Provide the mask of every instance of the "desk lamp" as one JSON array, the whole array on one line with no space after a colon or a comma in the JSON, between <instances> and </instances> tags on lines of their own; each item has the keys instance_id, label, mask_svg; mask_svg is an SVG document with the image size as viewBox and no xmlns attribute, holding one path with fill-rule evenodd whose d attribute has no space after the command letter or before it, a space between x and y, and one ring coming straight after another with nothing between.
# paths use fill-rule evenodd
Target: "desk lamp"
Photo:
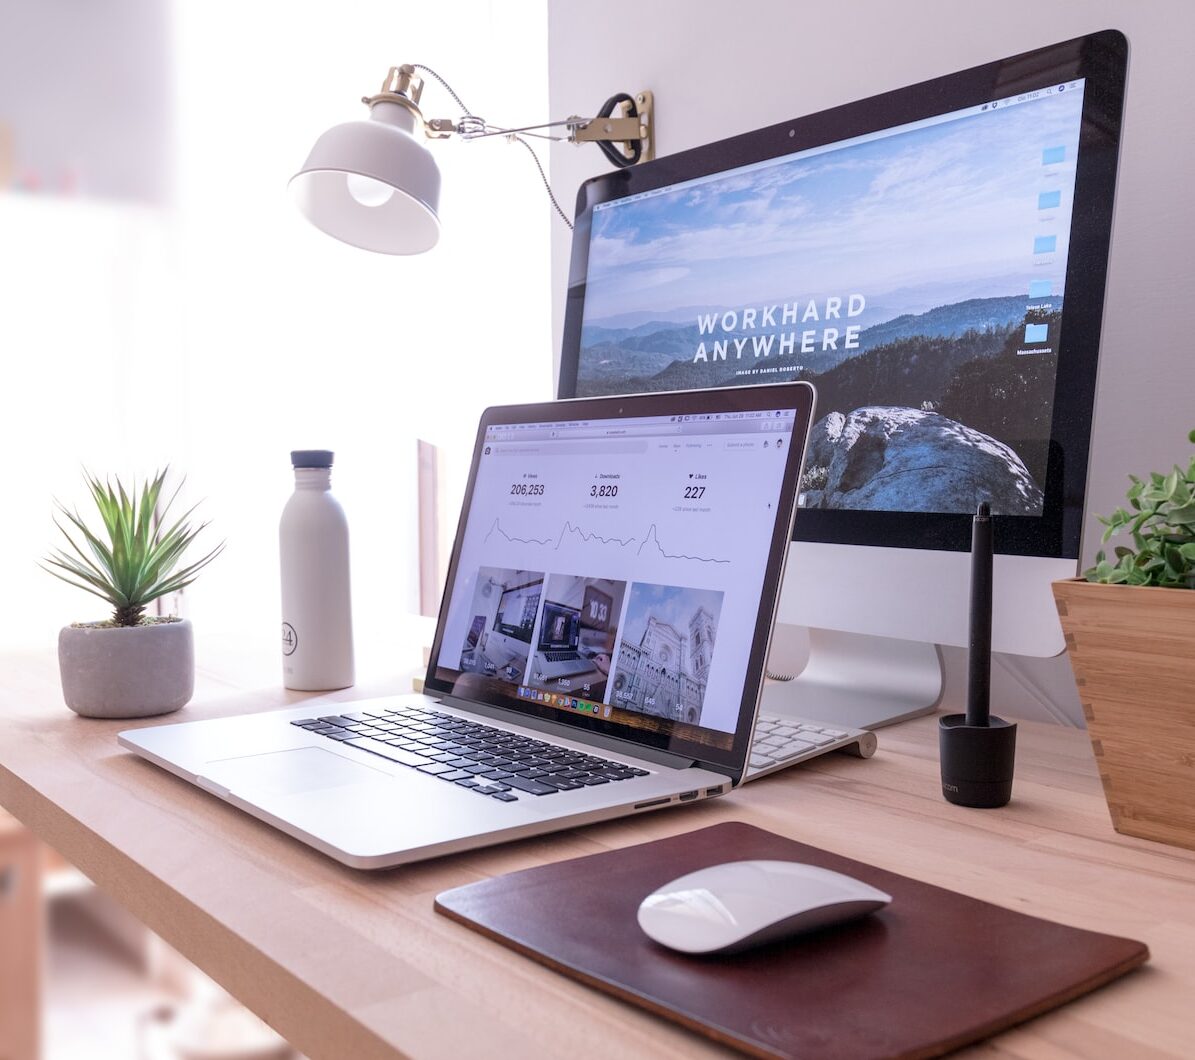
<instances>
[{"instance_id":1,"label":"desk lamp","mask_svg":"<svg viewBox=\"0 0 1195 1060\"><path fill-rule=\"evenodd\" d=\"M654 157L652 92L612 95L593 119L571 117L566 120L516 128L496 127L468 111L452 88L433 70L418 63L392 67L378 94L361 99L370 108L369 119L339 124L320 136L290 186L303 213L316 227L346 243L375 252L404 255L425 252L438 242L440 176L437 164L417 133L434 140L457 136L469 140L501 135L526 147L532 154L556 211L571 229L571 221L555 199L537 156L522 134L576 143L595 142L613 164L622 168ZM439 82L465 114L458 120L424 117L419 107L424 81L415 71L421 70ZM548 129L562 131L564 135L536 132Z\"/></svg>"}]
</instances>

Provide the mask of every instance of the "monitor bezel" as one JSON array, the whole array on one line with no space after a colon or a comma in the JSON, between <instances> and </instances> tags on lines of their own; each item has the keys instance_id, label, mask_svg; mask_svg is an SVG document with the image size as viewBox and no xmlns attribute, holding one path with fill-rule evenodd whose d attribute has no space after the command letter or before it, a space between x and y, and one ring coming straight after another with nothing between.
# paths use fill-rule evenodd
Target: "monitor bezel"
<instances>
[{"instance_id":1,"label":"monitor bezel","mask_svg":"<svg viewBox=\"0 0 1195 1060\"><path fill-rule=\"evenodd\" d=\"M1078 559L1080 550L1099 349L1128 54L1128 40L1117 30L1104 30L863 99L586 180L578 190L557 396L575 397L592 214L595 205L957 110L1069 80L1085 79L1072 219L1043 510L1041 516L1003 516L995 522L995 549L1002 554ZM958 551L970 548L971 514L801 509L792 540Z\"/></svg>"},{"instance_id":2,"label":"monitor bezel","mask_svg":"<svg viewBox=\"0 0 1195 1060\"><path fill-rule=\"evenodd\" d=\"M670 753L726 775L737 785L745 769L752 731L796 508L796 494L813 415L815 391L809 383L793 382L768 385L585 398L527 405L490 407L481 417L425 678L424 692L463 702L477 702L508 715L513 722L524 716L559 724L562 728L598 734L624 747L629 755L644 747ZM513 697L471 700L454 693L453 682L437 675L438 665L478 470L488 427L509 424L600 419L632 419L640 417L759 411L777 408L794 409L795 417L760 594L759 608L744 676L743 692L729 748L724 749L686 738L683 733L635 729L591 715L574 713Z\"/></svg>"}]
</instances>

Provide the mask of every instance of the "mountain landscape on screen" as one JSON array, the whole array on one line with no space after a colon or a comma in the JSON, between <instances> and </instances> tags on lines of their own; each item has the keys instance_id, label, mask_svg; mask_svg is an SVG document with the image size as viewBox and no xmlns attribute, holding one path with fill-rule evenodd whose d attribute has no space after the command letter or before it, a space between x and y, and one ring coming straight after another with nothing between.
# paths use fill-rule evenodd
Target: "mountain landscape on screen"
<instances>
[{"instance_id":1,"label":"mountain landscape on screen","mask_svg":"<svg viewBox=\"0 0 1195 1060\"><path fill-rule=\"evenodd\" d=\"M580 396L810 380L818 390L817 416L802 491L805 508L970 512L984 499L1000 514L1040 516L1047 473L1082 97L1074 90L998 111L974 108L593 206L574 388Z\"/></svg>"},{"instance_id":2,"label":"mountain landscape on screen","mask_svg":"<svg viewBox=\"0 0 1195 1060\"><path fill-rule=\"evenodd\" d=\"M819 419L813 431L804 481L806 507L944 511L967 510L977 489L1006 514L1037 514L1045 478L1056 365L1055 346L1047 340L1043 354L1023 355L1025 327L1044 322L1048 335L1058 331L1062 299L1052 299L1050 309L1026 313L1027 294L964 301L917 314L904 313L860 331L857 350L825 352L812 357L755 357L745 344L746 359L733 357L694 364L690 353L700 342L697 325L682 328L661 320L623 329L586 329L577 393L591 395L743 385L803 379L815 383ZM952 466L949 481L925 470ZM873 404L883 394L883 407Z\"/></svg>"}]
</instances>

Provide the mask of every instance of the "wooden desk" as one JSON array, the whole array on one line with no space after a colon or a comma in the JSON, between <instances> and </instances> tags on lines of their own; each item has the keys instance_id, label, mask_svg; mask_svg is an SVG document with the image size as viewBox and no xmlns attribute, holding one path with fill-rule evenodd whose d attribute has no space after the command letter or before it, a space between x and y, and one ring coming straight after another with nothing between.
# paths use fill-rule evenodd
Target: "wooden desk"
<instances>
[{"instance_id":1,"label":"wooden desk","mask_svg":"<svg viewBox=\"0 0 1195 1060\"><path fill-rule=\"evenodd\" d=\"M1111 828L1084 733L1039 725L1023 725L1014 802L1001 811L970 811L944 803L938 791L935 719L921 719L882 731L874 760L832 756L751 784L725 799L374 874L350 871L116 747L115 732L125 724L76 719L61 704L55 663L49 656L0 656L0 801L156 931L313 1058L466 1057L688 1057L726 1054L705 1041L546 970L433 913L432 898L440 890L491 875L731 820L743 820L836 852L1044 917L1143 939L1154 954L1151 965L1102 991L995 1039L977 1053L1024 1058L1190 1056L1195 1025L1195 853L1119 836ZM226 664L202 675L196 700L178 718L214 717L298 702L303 696L276 688L272 668L257 668L229 649ZM409 687L409 677L335 694L336 702ZM255 692L244 677L252 672L260 678Z\"/></svg>"},{"instance_id":2,"label":"wooden desk","mask_svg":"<svg viewBox=\"0 0 1195 1060\"><path fill-rule=\"evenodd\" d=\"M40 878L41 848L35 837L4 811L0 809L0 1059L5 1060L34 1060L39 1052L41 976L43 960L43 921Z\"/></svg>"}]
</instances>

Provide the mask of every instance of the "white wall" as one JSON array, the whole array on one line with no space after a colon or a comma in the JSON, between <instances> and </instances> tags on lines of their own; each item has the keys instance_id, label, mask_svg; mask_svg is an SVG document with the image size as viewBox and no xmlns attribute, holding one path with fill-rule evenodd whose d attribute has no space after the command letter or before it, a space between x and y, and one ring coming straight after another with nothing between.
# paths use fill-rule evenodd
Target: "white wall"
<instances>
[{"instance_id":1,"label":"white wall","mask_svg":"<svg viewBox=\"0 0 1195 1060\"><path fill-rule=\"evenodd\" d=\"M855 0L850 4L746 0L729 5L711 0L611 0L597 13L564 0L549 0L549 95L552 114L586 113L615 91L654 90L659 154L666 154L1099 29L1118 28L1130 39L1129 79L1091 459L1085 564L1099 545L1094 512L1108 512L1121 501L1129 473L1166 468L1190 452L1185 433L1195 425L1195 362L1190 345L1195 329L1195 300L1189 292L1195 225L1189 185L1195 170L1195 137L1191 136L1189 43L1195 36L1195 7L1186 0L1157 0L1129 5L1115 0L1013 0L997 5L960 4L946 0ZM1043 662L998 658L993 691L995 709L1016 716L1082 722L1065 656ZM572 205L579 182L604 168L594 149L554 146L551 173L559 198ZM553 299L555 347L558 359L568 265L568 233L558 224L553 230ZM958 689L963 652L947 652L947 686Z\"/></svg>"},{"instance_id":2,"label":"white wall","mask_svg":"<svg viewBox=\"0 0 1195 1060\"><path fill-rule=\"evenodd\" d=\"M288 450L327 446L338 451L333 484L350 517L358 638L392 638L394 613L417 611L415 439L422 437L445 449L450 492L461 488L479 412L485 405L550 397L549 216L537 173L524 150L499 141L433 144L443 175L441 245L413 259L375 255L338 243L309 225L291 203L286 186L320 132L333 124L368 116L359 98L377 91L390 65L421 61L439 70L469 104L490 120L515 123L546 112L546 10L543 0L456 0L449 10L372 0L169 3L169 38L127 53L106 39L106 24L63 17L61 0L43 5L0 2L0 41L33 38L53 42L38 78L0 77L0 121L54 143L56 119L86 87L72 81L69 58L85 50L92 58L91 76L142 83L122 65L142 60L172 107L156 139L174 179L159 207L0 190L0 449L6 457L5 498L0 504L0 647L52 646L59 625L104 616L103 603L54 581L35 565L55 542L50 498L82 502L81 464L100 474L142 475L165 463L188 475L186 499L201 500L212 543L226 537L228 549L186 593L183 608L200 630L243 632L246 653L278 653L277 520L293 484ZM429 81L423 100L428 117L460 117L449 96ZM125 135L121 114L104 111L105 122ZM58 85L52 100L30 98Z\"/></svg>"},{"instance_id":3,"label":"white wall","mask_svg":"<svg viewBox=\"0 0 1195 1060\"><path fill-rule=\"evenodd\" d=\"M168 135L173 104L169 49L171 5L161 0L108 0L81 4L74 0L0 0L0 183L55 192L73 192L110 199L160 203L168 195L171 158Z\"/></svg>"}]
</instances>

